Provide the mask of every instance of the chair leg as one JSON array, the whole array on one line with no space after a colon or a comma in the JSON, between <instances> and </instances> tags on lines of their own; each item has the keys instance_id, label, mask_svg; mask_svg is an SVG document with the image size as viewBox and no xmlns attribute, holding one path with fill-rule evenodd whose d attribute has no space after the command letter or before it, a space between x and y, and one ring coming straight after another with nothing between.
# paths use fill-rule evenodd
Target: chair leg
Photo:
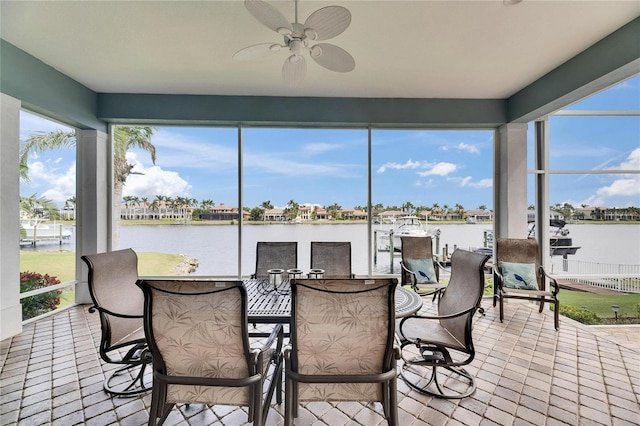
<instances>
[{"instance_id":1,"label":"chair leg","mask_svg":"<svg viewBox=\"0 0 640 426\"><path fill-rule=\"evenodd\" d=\"M292 393L293 391L292 386L291 379L285 376L285 403L284 418L285 416L284 422L285 426L291 426L293 422L293 397Z\"/></svg>"},{"instance_id":2,"label":"chair leg","mask_svg":"<svg viewBox=\"0 0 640 426\"><path fill-rule=\"evenodd\" d=\"M559 303L557 299L556 298L554 305L554 321L555 329L558 330L559 330Z\"/></svg>"},{"instance_id":3,"label":"chair leg","mask_svg":"<svg viewBox=\"0 0 640 426\"><path fill-rule=\"evenodd\" d=\"M499 311L500 321L502 324L504 317L504 304L503 297L499 296L498 295L499 301Z\"/></svg>"},{"instance_id":4,"label":"chair leg","mask_svg":"<svg viewBox=\"0 0 640 426\"><path fill-rule=\"evenodd\" d=\"M407 385L418 392L443 399L461 399L469 396L475 392L476 386L474 377L469 374L465 369L460 367L442 366L442 367L468 381L465 392L459 392L455 391L447 393L438 380L438 367L432 366L422 368L430 368L431 374L426 383L422 385L418 382L413 382L405 372L410 370L411 365L405 363L401 369L401 377ZM421 375L414 371L413 373L420 377Z\"/></svg>"},{"instance_id":5,"label":"chair leg","mask_svg":"<svg viewBox=\"0 0 640 426\"><path fill-rule=\"evenodd\" d=\"M282 356L278 356L274 365L274 371L272 377L262 409L262 423L265 424L273 397L274 391L277 393L276 398L278 405L282 405Z\"/></svg>"},{"instance_id":6,"label":"chair leg","mask_svg":"<svg viewBox=\"0 0 640 426\"><path fill-rule=\"evenodd\" d=\"M388 403L388 422L389 426L398 426L397 398L397 379L394 377L388 384L388 389L389 397L387 401Z\"/></svg>"},{"instance_id":7,"label":"chair leg","mask_svg":"<svg viewBox=\"0 0 640 426\"><path fill-rule=\"evenodd\" d=\"M539 312L542 313L544 308L544 304L546 299L545 300L544 296L541 296L539 300Z\"/></svg>"},{"instance_id":8,"label":"chair leg","mask_svg":"<svg viewBox=\"0 0 640 426\"><path fill-rule=\"evenodd\" d=\"M249 420L252 420L254 426L262 426L267 416L270 403L265 403L265 410L263 410L262 400L263 390L262 381L258 381L254 387L254 391L253 412L253 416L249 417Z\"/></svg>"}]
</instances>

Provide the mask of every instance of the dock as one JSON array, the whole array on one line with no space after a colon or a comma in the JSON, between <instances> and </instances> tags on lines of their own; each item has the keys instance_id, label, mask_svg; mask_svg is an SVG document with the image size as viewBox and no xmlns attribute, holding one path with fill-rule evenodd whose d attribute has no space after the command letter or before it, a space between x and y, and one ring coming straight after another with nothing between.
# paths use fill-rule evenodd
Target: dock
<instances>
[{"instance_id":1,"label":"dock","mask_svg":"<svg viewBox=\"0 0 640 426\"><path fill-rule=\"evenodd\" d=\"M565 279L556 279L557 282L560 288L568 290L586 292L597 294L618 295L622 294L618 291L614 290L595 286L585 283L576 282Z\"/></svg>"}]
</instances>

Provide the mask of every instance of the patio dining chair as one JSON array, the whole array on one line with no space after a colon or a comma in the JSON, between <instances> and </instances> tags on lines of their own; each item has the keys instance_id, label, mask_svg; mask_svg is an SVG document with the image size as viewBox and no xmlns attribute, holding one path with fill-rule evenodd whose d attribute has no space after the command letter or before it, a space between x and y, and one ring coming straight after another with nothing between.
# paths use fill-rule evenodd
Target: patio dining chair
<instances>
[{"instance_id":1,"label":"patio dining chair","mask_svg":"<svg viewBox=\"0 0 640 426\"><path fill-rule=\"evenodd\" d=\"M439 282L441 265L435 258L433 254L432 241L431 237L402 236L401 239L401 285L410 285L415 292L422 296L432 295L434 300L442 294L440 293L447 287Z\"/></svg>"},{"instance_id":2,"label":"patio dining chair","mask_svg":"<svg viewBox=\"0 0 640 426\"><path fill-rule=\"evenodd\" d=\"M104 382L104 390L113 396L132 396L152 390L145 382L145 367L151 362L146 343L143 327L143 315L144 297L139 288L135 285L138 278L137 267L137 255L130 249L80 256L88 267L88 287L93 304L89 309L90 313L98 312L100 317L101 333L99 348L100 357L107 363L119 366L108 374Z\"/></svg>"},{"instance_id":3,"label":"patio dining chair","mask_svg":"<svg viewBox=\"0 0 640 426\"><path fill-rule=\"evenodd\" d=\"M176 404L192 404L248 406L248 421L257 426L264 425L276 387L277 402L282 403L282 358L281 353L283 338L282 326L278 324L261 348L250 348L247 320L247 293L241 281L175 280L139 280L138 284L145 294L144 321L145 332L153 360L153 386L149 425L162 424ZM270 376L270 383L265 397L263 393L265 381Z\"/></svg>"},{"instance_id":4,"label":"patio dining chair","mask_svg":"<svg viewBox=\"0 0 640 426\"><path fill-rule=\"evenodd\" d=\"M545 301L554 305L554 329L559 330L559 301L557 296L559 289L557 281L548 275L540 263L540 255L538 241L534 239L497 238L496 261L494 269L494 295L493 306L499 305L500 321L504 320L504 303L507 298L538 301L539 305L539 312L543 312ZM547 289L547 281L549 281L549 289Z\"/></svg>"},{"instance_id":5,"label":"patio dining chair","mask_svg":"<svg viewBox=\"0 0 640 426\"><path fill-rule=\"evenodd\" d=\"M297 268L297 242L265 242L259 241L256 246L256 266L255 271L250 278L264 279L269 277L268 269L282 269L284 270Z\"/></svg>"},{"instance_id":6,"label":"patio dining chair","mask_svg":"<svg viewBox=\"0 0 640 426\"><path fill-rule=\"evenodd\" d=\"M395 278L381 279L304 279L292 281L291 342L284 352L285 366L285 425L289 426L298 415L299 402L320 401L353 401L382 403L385 417L390 425L398 425L397 402L397 381L396 361L400 355L399 350L394 344L395 303L394 298L397 282Z\"/></svg>"},{"instance_id":7,"label":"patio dining chair","mask_svg":"<svg viewBox=\"0 0 640 426\"><path fill-rule=\"evenodd\" d=\"M352 273L351 254L351 242L335 242L323 241L321 242L315 241L311 243L311 270L319 269L324 271L323 278L353 278L356 276Z\"/></svg>"},{"instance_id":8,"label":"patio dining chair","mask_svg":"<svg viewBox=\"0 0 640 426\"><path fill-rule=\"evenodd\" d=\"M419 392L445 399L460 399L470 395L475 391L475 378L463 368L474 360L475 352L472 335L472 323L474 315L480 305L484 288L484 266L488 259L488 255L457 249L452 255L451 279L438 303L437 315L416 315L404 318L398 324L396 331L401 346L403 363L400 376L411 388ZM446 370L445 381L441 384L439 376L442 369Z\"/></svg>"}]
</instances>

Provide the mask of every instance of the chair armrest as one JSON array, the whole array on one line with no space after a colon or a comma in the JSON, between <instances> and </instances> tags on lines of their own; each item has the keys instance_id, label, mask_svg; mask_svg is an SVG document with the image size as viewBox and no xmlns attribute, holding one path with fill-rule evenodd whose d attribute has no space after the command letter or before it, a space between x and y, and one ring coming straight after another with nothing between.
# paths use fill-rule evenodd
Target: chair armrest
<instances>
[{"instance_id":1,"label":"chair armrest","mask_svg":"<svg viewBox=\"0 0 640 426\"><path fill-rule=\"evenodd\" d=\"M404 264L404 262L400 261L400 265L402 269L405 273L408 273L411 279L410 285L414 285L415 284L417 279L415 273L407 268ZM401 276L401 285L407 284L404 281L404 272Z\"/></svg>"},{"instance_id":2,"label":"chair armrest","mask_svg":"<svg viewBox=\"0 0 640 426\"><path fill-rule=\"evenodd\" d=\"M442 271L447 273L451 273L451 268L448 268L442 265L440 261L439 261L434 258L434 265L438 266L437 267L436 272L438 275L438 282L439 280L439 275L438 270L442 270Z\"/></svg>"},{"instance_id":3,"label":"chair armrest","mask_svg":"<svg viewBox=\"0 0 640 426\"><path fill-rule=\"evenodd\" d=\"M542 273L543 278L548 278L550 282L550 286L553 287L552 294L553 292L554 296L558 294L560 290L560 288L555 278L549 275L542 266L540 266L540 270Z\"/></svg>"},{"instance_id":4,"label":"chair armrest","mask_svg":"<svg viewBox=\"0 0 640 426\"><path fill-rule=\"evenodd\" d=\"M276 324L270 335L265 343L261 349L262 352L269 350L273 345L277 338L277 343L276 350L279 354L282 350L284 334L283 328L282 324Z\"/></svg>"},{"instance_id":5,"label":"chair armrest","mask_svg":"<svg viewBox=\"0 0 640 426\"><path fill-rule=\"evenodd\" d=\"M497 292L495 291L499 289L501 290L503 286L504 278L500 271L494 266L494 294Z\"/></svg>"},{"instance_id":6,"label":"chair armrest","mask_svg":"<svg viewBox=\"0 0 640 426\"><path fill-rule=\"evenodd\" d=\"M415 314L404 318L400 321L399 328L401 328L405 321L416 319L427 319L432 320L449 319L454 318L465 315L479 308L475 306L468 309L458 312L452 314L444 315L437 315L433 316L425 315L417 315Z\"/></svg>"},{"instance_id":7,"label":"chair armrest","mask_svg":"<svg viewBox=\"0 0 640 426\"><path fill-rule=\"evenodd\" d=\"M400 360L402 358L402 354L401 349L399 346L394 344L393 349L393 356L396 360Z\"/></svg>"}]
</instances>

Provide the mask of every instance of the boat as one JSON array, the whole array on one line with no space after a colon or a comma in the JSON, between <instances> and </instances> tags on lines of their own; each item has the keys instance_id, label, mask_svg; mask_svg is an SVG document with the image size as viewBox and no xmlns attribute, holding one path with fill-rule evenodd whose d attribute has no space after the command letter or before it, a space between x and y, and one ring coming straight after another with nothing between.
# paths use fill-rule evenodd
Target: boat
<instances>
[{"instance_id":1,"label":"boat","mask_svg":"<svg viewBox=\"0 0 640 426\"><path fill-rule=\"evenodd\" d=\"M383 223L391 224L391 228L387 229L382 228L376 231L379 239L378 248L379 251L391 251L392 246L395 252L401 252L401 237L405 236L418 237L430 237L434 238L439 237L441 229L427 226L419 217L410 215L393 218L384 219Z\"/></svg>"},{"instance_id":2,"label":"boat","mask_svg":"<svg viewBox=\"0 0 640 426\"><path fill-rule=\"evenodd\" d=\"M32 219L30 220L23 220L20 225L22 230L20 240L20 244L32 244L43 241L58 241L69 240L72 234L71 230L63 228L62 224L48 224L38 223L37 220Z\"/></svg>"},{"instance_id":3,"label":"boat","mask_svg":"<svg viewBox=\"0 0 640 426\"><path fill-rule=\"evenodd\" d=\"M566 221L559 219L550 219L550 230L549 239L551 256L561 256L574 255L582 247L573 245L572 237L569 236L570 232L566 225ZM486 253L492 253L494 239L493 230L485 230L485 246L474 251ZM536 239L535 223L535 219L529 219L528 224L528 238Z\"/></svg>"},{"instance_id":4,"label":"boat","mask_svg":"<svg viewBox=\"0 0 640 426\"><path fill-rule=\"evenodd\" d=\"M560 219L550 219L550 233L549 237L550 245L550 256L563 256L576 254L577 250L581 248L580 246L574 246L572 239L569 235L570 232L568 228L565 228L566 222ZM529 220L529 229L528 238L535 238L535 220Z\"/></svg>"}]
</instances>

